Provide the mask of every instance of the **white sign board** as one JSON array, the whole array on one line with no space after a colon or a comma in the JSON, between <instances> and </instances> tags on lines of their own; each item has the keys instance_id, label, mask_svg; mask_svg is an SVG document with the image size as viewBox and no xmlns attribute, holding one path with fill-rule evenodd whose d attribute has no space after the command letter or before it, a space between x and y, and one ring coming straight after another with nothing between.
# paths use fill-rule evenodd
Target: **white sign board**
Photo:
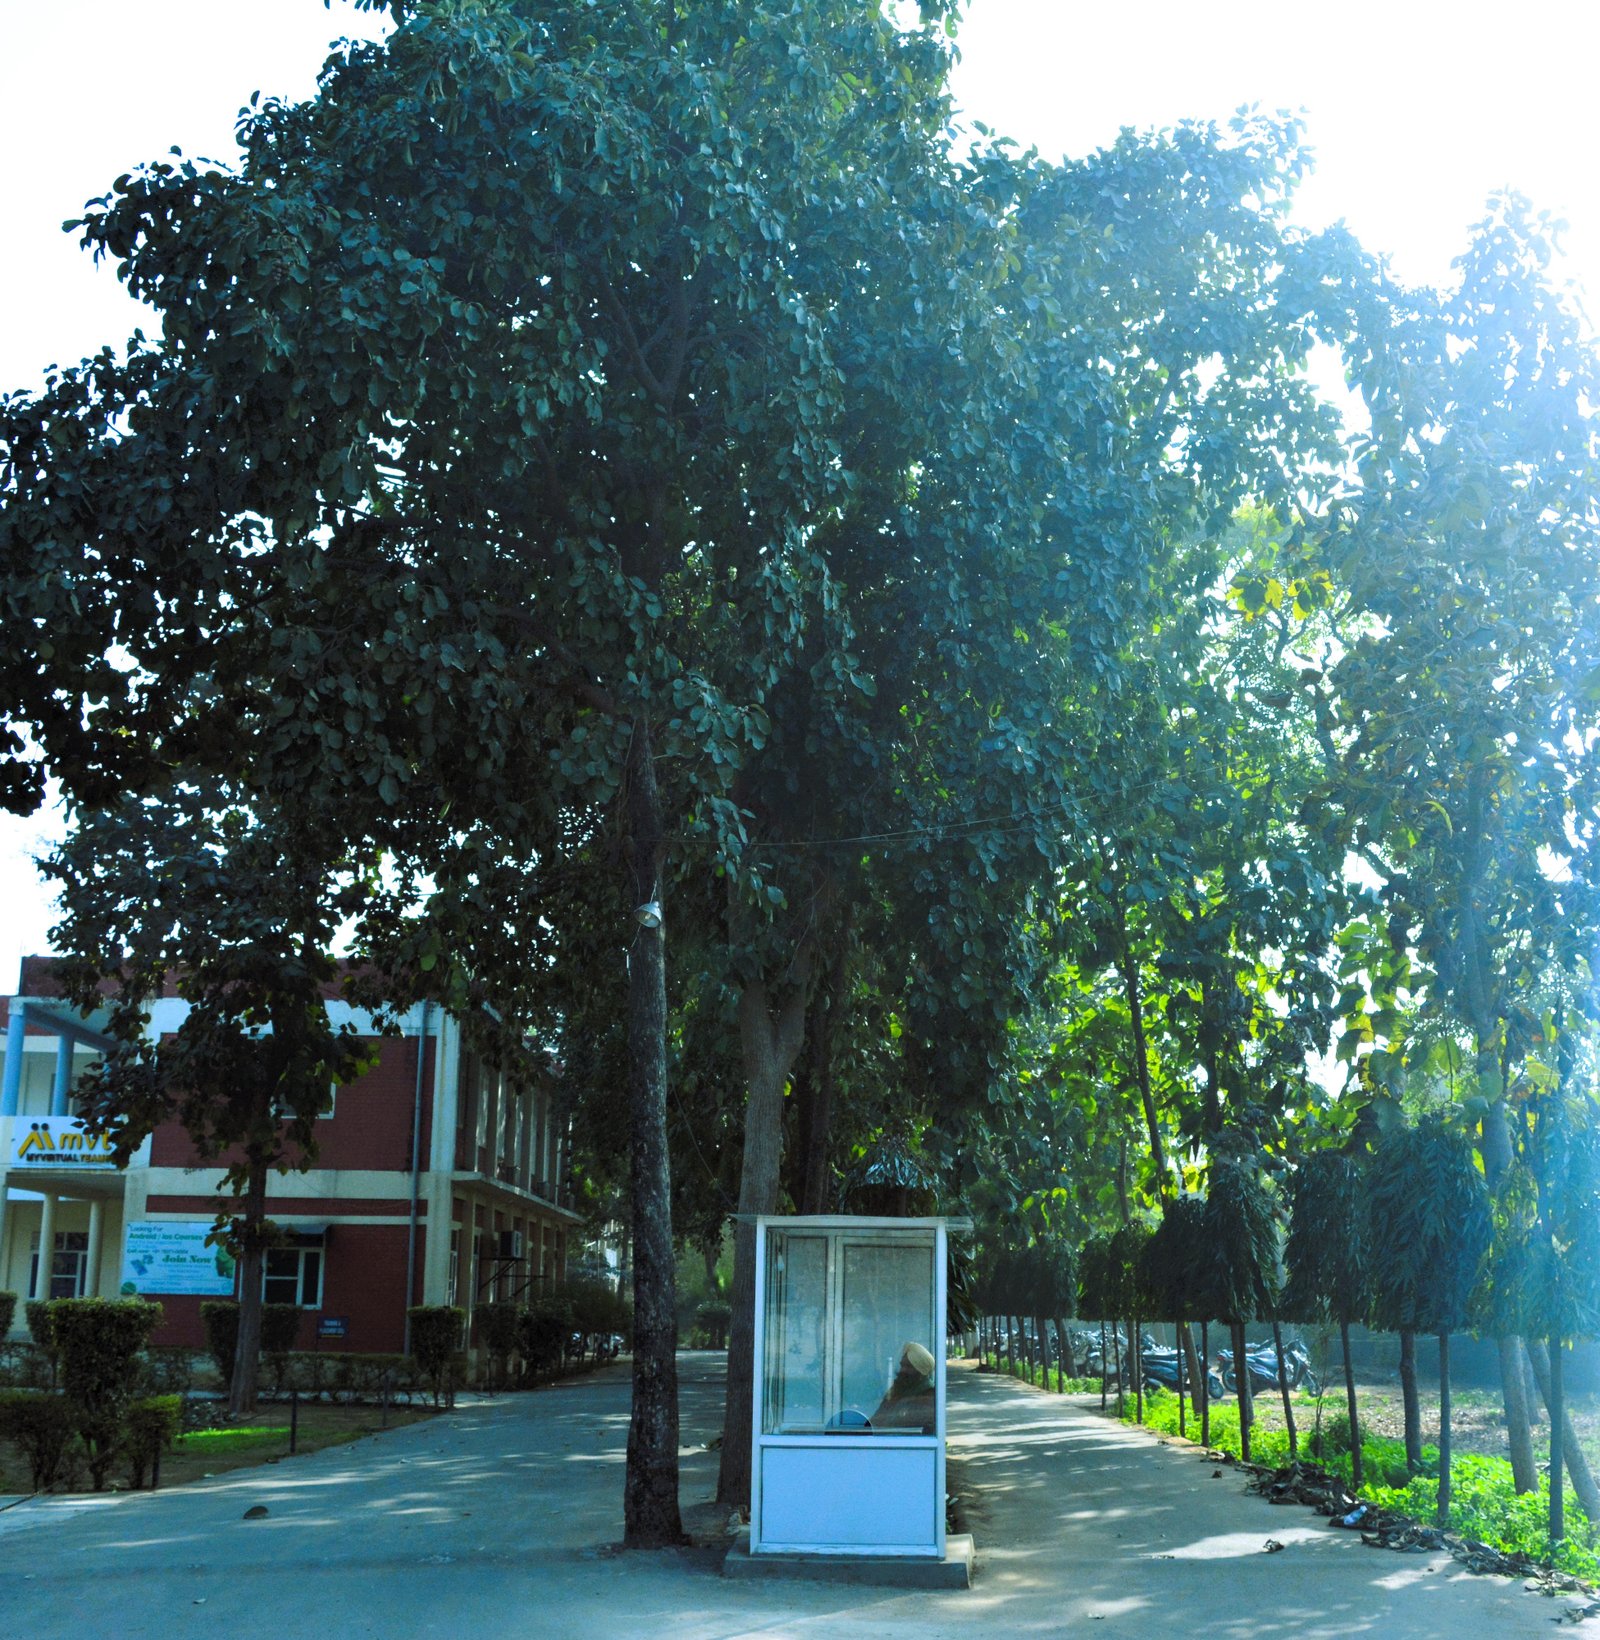
<instances>
[{"instance_id":1,"label":"white sign board","mask_svg":"<svg viewBox=\"0 0 1600 1640\"><path fill-rule=\"evenodd\" d=\"M235 1260L223 1247L205 1242L213 1227L211 1221L156 1222L140 1221L127 1225L120 1290L125 1295L194 1295L227 1297L233 1295Z\"/></svg>"}]
</instances>

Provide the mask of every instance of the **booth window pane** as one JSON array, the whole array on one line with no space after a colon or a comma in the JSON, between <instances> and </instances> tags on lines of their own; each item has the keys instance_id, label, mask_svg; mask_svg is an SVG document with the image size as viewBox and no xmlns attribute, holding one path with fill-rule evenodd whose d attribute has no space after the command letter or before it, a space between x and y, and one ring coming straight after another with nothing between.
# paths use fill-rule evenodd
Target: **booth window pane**
<instances>
[{"instance_id":1,"label":"booth window pane","mask_svg":"<svg viewBox=\"0 0 1600 1640\"><path fill-rule=\"evenodd\" d=\"M842 1407L870 1418L875 1431L931 1430L935 1418L931 1377L905 1368L907 1345L914 1346L914 1359L930 1363L937 1340L933 1339L934 1279L933 1252L928 1246L846 1245L843 1250L842 1324L843 1350Z\"/></svg>"},{"instance_id":2,"label":"booth window pane","mask_svg":"<svg viewBox=\"0 0 1600 1640\"><path fill-rule=\"evenodd\" d=\"M763 1388L763 1431L771 1435L820 1428L825 1418L825 1344L828 1239L820 1236L775 1236L769 1237L766 1294L765 1382Z\"/></svg>"}]
</instances>

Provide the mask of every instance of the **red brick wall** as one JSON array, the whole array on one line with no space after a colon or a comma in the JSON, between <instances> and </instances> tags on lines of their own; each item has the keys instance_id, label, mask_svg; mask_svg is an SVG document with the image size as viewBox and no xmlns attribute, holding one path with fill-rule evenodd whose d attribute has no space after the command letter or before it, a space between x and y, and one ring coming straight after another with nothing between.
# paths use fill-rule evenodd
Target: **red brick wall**
<instances>
[{"instance_id":1,"label":"red brick wall","mask_svg":"<svg viewBox=\"0 0 1600 1640\"><path fill-rule=\"evenodd\" d=\"M302 1315L298 1347L306 1351L317 1346L330 1352L397 1353L403 1348L407 1227L340 1225L331 1228L326 1247L322 1309ZM201 1298L183 1295L158 1296L164 1318L153 1339L154 1344L203 1348L206 1341L200 1315ZM345 1316L349 1328L345 1339L316 1341L316 1325L320 1316ZM423 1237L419 1229L417 1255L418 1272L422 1269Z\"/></svg>"},{"instance_id":2,"label":"red brick wall","mask_svg":"<svg viewBox=\"0 0 1600 1640\"><path fill-rule=\"evenodd\" d=\"M400 1171L409 1174L412 1159L411 1126L416 1091L417 1043L414 1038L377 1040L378 1062L366 1075L338 1089L333 1116L315 1124L318 1153L313 1165L320 1168ZM157 1128L152 1138L151 1165L161 1167L192 1167L201 1164L181 1124L173 1120ZM424 1055L423 1128L419 1157L426 1168L430 1138L431 1097L435 1039L428 1039Z\"/></svg>"}]
</instances>

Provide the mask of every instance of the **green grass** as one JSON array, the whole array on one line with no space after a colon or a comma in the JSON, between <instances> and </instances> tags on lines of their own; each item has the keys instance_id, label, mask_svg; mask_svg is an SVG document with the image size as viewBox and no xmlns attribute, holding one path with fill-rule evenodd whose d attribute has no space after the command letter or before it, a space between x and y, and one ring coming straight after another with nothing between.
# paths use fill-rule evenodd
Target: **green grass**
<instances>
[{"instance_id":1,"label":"green grass","mask_svg":"<svg viewBox=\"0 0 1600 1640\"><path fill-rule=\"evenodd\" d=\"M1521 1553L1590 1581L1600 1581L1600 1554L1595 1531L1573 1501L1567 1508L1567 1537L1553 1545L1548 1534L1549 1504L1548 1478L1541 1473L1536 1491L1518 1496L1509 1460L1464 1452L1453 1457L1449 1525L1454 1531L1508 1553ZM1382 1507L1430 1524L1436 1520L1438 1499L1437 1448L1423 1448L1423 1471L1408 1480L1403 1441L1368 1436L1361 1441L1365 1484L1357 1495ZM1351 1464L1344 1418L1323 1421L1324 1441L1314 1441L1315 1401L1296 1395L1293 1403L1308 1414L1301 1419L1301 1451L1350 1485ZM1237 1404L1212 1404L1210 1424L1211 1446L1239 1457L1241 1453ZM1252 1428L1252 1461L1273 1467L1289 1463L1287 1431ZM1162 1390L1146 1397L1144 1427L1175 1438L1178 1422L1176 1397ZM1198 1439L1199 1420L1189 1417L1189 1439ZM1124 1421L1134 1422L1131 1399L1124 1410ZM1341 1436L1345 1450L1336 1449Z\"/></svg>"},{"instance_id":2,"label":"green grass","mask_svg":"<svg viewBox=\"0 0 1600 1640\"><path fill-rule=\"evenodd\" d=\"M218 1455L249 1451L264 1446L280 1445L287 1440L289 1425L267 1426L212 1429L192 1432L180 1438L180 1447L193 1452Z\"/></svg>"}]
</instances>

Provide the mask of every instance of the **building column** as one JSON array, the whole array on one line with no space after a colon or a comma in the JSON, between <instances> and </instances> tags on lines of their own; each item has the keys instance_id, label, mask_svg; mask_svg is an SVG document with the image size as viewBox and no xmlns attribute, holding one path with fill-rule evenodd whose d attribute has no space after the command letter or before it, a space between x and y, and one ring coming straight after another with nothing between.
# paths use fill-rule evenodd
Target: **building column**
<instances>
[{"instance_id":1,"label":"building column","mask_svg":"<svg viewBox=\"0 0 1600 1640\"><path fill-rule=\"evenodd\" d=\"M51 1275L53 1269L54 1229L56 1198L53 1193L45 1192L41 1205L40 1238L38 1273L29 1296L38 1299L48 1299Z\"/></svg>"},{"instance_id":2,"label":"building column","mask_svg":"<svg viewBox=\"0 0 1600 1640\"><path fill-rule=\"evenodd\" d=\"M0 1286L4 1285L9 1265L7 1254L7 1234L10 1227L8 1211L9 1179L4 1171L0 1171ZM22 1319L19 1306L14 1322L18 1322ZM4 1341L3 1335L0 1335L0 1342Z\"/></svg>"},{"instance_id":3,"label":"building column","mask_svg":"<svg viewBox=\"0 0 1600 1640\"><path fill-rule=\"evenodd\" d=\"M90 1197L88 1240L85 1274L84 1297L99 1297L99 1281L101 1258L101 1243L104 1225L104 1201L100 1196Z\"/></svg>"},{"instance_id":4,"label":"building column","mask_svg":"<svg viewBox=\"0 0 1600 1640\"><path fill-rule=\"evenodd\" d=\"M13 1002L7 1030L6 1055L3 1077L0 1081L0 1118L18 1115L25 1043L26 1022L23 1010Z\"/></svg>"},{"instance_id":5,"label":"building column","mask_svg":"<svg viewBox=\"0 0 1600 1640\"><path fill-rule=\"evenodd\" d=\"M73 1065L73 1039L62 1033L58 1041L50 1114L53 1118L67 1116L69 1112Z\"/></svg>"}]
</instances>

